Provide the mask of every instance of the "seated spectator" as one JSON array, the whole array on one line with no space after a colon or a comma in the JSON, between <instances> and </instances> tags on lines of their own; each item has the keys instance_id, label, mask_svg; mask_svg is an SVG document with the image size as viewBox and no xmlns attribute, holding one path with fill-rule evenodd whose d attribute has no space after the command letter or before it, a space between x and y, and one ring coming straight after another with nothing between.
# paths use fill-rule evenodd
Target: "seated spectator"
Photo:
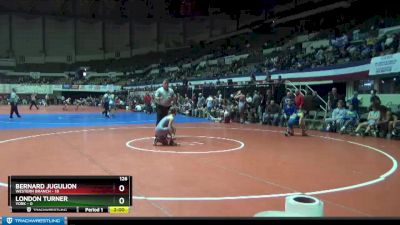
<instances>
[{"instance_id":1,"label":"seated spectator","mask_svg":"<svg viewBox=\"0 0 400 225\"><path fill-rule=\"evenodd\" d=\"M330 118L326 118L325 121L326 127L326 131L336 131L337 126L341 127L342 125L343 127L345 117L346 115L346 110L344 107L344 102L341 100L339 100L337 104L337 108L334 109L332 113L332 117Z\"/></svg>"},{"instance_id":2,"label":"seated spectator","mask_svg":"<svg viewBox=\"0 0 400 225\"><path fill-rule=\"evenodd\" d=\"M280 116L280 106L277 104L276 104L274 100L271 100L269 105L267 107L266 111L263 116L263 120L262 122L269 125L278 125Z\"/></svg>"},{"instance_id":3,"label":"seated spectator","mask_svg":"<svg viewBox=\"0 0 400 225\"><path fill-rule=\"evenodd\" d=\"M214 105L214 99L210 94L209 96L206 100L206 104L208 112L212 112L211 111Z\"/></svg>"},{"instance_id":4,"label":"seated spectator","mask_svg":"<svg viewBox=\"0 0 400 225\"><path fill-rule=\"evenodd\" d=\"M390 34L390 36L389 34L384 42L384 49L386 49L391 48L394 41L394 35Z\"/></svg>"},{"instance_id":5,"label":"seated spectator","mask_svg":"<svg viewBox=\"0 0 400 225\"><path fill-rule=\"evenodd\" d=\"M188 116L189 115L191 114L192 104L192 103L191 99L186 99L184 104L183 107L183 111L182 113Z\"/></svg>"},{"instance_id":6,"label":"seated spectator","mask_svg":"<svg viewBox=\"0 0 400 225\"><path fill-rule=\"evenodd\" d=\"M366 128L366 129L362 135L364 136L368 134L371 129L372 128L376 128L377 125L381 117L381 115L378 107L374 106L373 106L371 111L369 112L368 117L366 122L360 123L355 131L356 134L359 135L361 134L359 133L361 128Z\"/></svg>"},{"instance_id":7,"label":"seated spectator","mask_svg":"<svg viewBox=\"0 0 400 225\"><path fill-rule=\"evenodd\" d=\"M143 106L138 104L138 105L135 106L135 111L137 112L141 112L144 107Z\"/></svg>"},{"instance_id":8,"label":"seated spectator","mask_svg":"<svg viewBox=\"0 0 400 225\"><path fill-rule=\"evenodd\" d=\"M365 44L363 44L361 50L361 56L362 58L366 58L371 56L371 47Z\"/></svg>"},{"instance_id":9,"label":"seated spectator","mask_svg":"<svg viewBox=\"0 0 400 225\"><path fill-rule=\"evenodd\" d=\"M287 122L291 115L295 113L296 111L296 106L294 105L294 101L290 100L289 100L288 104L285 105L283 109L283 116L281 120L281 125L283 126L288 123Z\"/></svg>"},{"instance_id":10,"label":"seated spectator","mask_svg":"<svg viewBox=\"0 0 400 225\"><path fill-rule=\"evenodd\" d=\"M281 108L284 109L286 105L287 105L291 102L293 102L294 105L294 97L291 91L288 91L285 97L282 98L281 104Z\"/></svg>"},{"instance_id":11,"label":"seated spectator","mask_svg":"<svg viewBox=\"0 0 400 225\"><path fill-rule=\"evenodd\" d=\"M398 135L400 131L400 106L399 104L396 112L393 112L393 115L396 116L394 121L390 122L389 123L390 139L392 136L396 136L396 132Z\"/></svg>"},{"instance_id":12,"label":"seated spectator","mask_svg":"<svg viewBox=\"0 0 400 225\"><path fill-rule=\"evenodd\" d=\"M382 136L386 136L389 140L391 137L391 136L394 126L395 128L394 123L398 121L398 120L397 116L393 113L392 112L390 108L382 107L381 108L381 113L382 117L380 122L378 124L378 129L381 134L382 132Z\"/></svg>"},{"instance_id":13,"label":"seated spectator","mask_svg":"<svg viewBox=\"0 0 400 225\"><path fill-rule=\"evenodd\" d=\"M337 48L341 48L346 46L348 43L348 36L345 34L344 33L341 37L337 37L337 38L331 40L331 45Z\"/></svg>"},{"instance_id":14,"label":"seated spectator","mask_svg":"<svg viewBox=\"0 0 400 225\"><path fill-rule=\"evenodd\" d=\"M359 122L359 116L358 112L355 108L352 102L349 102L348 105L349 108L346 111L344 119L344 123L340 130L340 133L343 134L349 126L351 126L355 127Z\"/></svg>"}]
</instances>

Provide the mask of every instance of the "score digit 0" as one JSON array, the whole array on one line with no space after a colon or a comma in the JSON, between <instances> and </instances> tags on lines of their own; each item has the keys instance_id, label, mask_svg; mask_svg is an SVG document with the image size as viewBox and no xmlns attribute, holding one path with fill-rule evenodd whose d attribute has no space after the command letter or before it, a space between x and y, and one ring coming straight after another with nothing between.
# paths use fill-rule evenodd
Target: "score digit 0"
<instances>
[{"instance_id":1,"label":"score digit 0","mask_svg":"<svg viewBox=\"0 0 400 225\"><path fill-rule=\"evenodd\" d=\"M125 189L124 185L120 185L119 188L118 188L120 192L124 192L125 190Z\"/></svg>"},{"instance_id":2,"label":"score digit 0","mask_svg":"<svg viewBox=\"0 0 400 225\"><path fill-rule=\"evenodd\" d=\"M120 199L119 197L119 202L122 206L125 202L125 199L122 197Z\"/></svg>"}]
</instances>

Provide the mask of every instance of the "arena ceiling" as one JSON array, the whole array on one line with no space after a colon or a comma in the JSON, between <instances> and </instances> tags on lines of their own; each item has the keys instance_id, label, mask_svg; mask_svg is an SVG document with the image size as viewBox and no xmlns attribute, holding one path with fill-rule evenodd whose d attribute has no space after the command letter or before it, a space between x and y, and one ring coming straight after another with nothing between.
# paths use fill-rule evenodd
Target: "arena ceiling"
<instances>
[{"instance_id":1,"label":"arena ceiling","mask_svg":"<svg viewBox=\"0 0 400 225\"><path fill-rule=\"evenodd\" d=\"M243 1L209 0L12 0L0 0L0 12L5 13L20 13L32 15L49 15L63 17L72 17L98 19L127 19L131 18L136 19L160 19L190 17L228 15L234 20L243 15L252 15L259 16L269 12L277 11L277 13L283 13L294 8L298 8L302 10L306 10L311 8L317 4L325 4L338 1L326 0L259 0Z\"/></svg>"}]
</instances>

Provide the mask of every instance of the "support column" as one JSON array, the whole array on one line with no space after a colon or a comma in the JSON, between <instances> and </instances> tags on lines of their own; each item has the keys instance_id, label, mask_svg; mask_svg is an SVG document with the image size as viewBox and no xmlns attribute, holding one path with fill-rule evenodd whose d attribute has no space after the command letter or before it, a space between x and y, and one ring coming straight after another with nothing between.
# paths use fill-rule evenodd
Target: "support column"
<instances>
[{"instance_id":1,"label":"support column","mask_svg":"<svg viewBox=\"0 0 400 225\"><path fill-rule=\"evenodd\" d=\"M44 59L44 63L45 62L47 61L45 60L47 55L46 46L45 36L46 30L45 20L45 16L42 16L42 51Z\"/></svg>"},{"instance_id":2,"label":"support column","mask_svg":"<svg viewBox=\"0 0 400 225\"><path fill-rule=\"evenodd\" d=\"M9 14L9 26L8 24L9 30L9 57L11 57L11 56L15 58L16 57L13 49L13 41L12 37L13 39L12 30L12 16L13 15Z\"/></svg>"}]
</instances>

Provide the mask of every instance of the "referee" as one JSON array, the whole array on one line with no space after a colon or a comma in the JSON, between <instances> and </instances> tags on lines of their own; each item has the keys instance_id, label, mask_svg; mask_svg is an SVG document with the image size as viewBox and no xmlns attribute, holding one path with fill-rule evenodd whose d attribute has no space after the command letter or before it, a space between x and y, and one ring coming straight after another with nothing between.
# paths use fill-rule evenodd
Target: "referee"
<instances>
[{"instance_id":1,"label":"referee","mask_svg":"<svg viewBox=\"0 0 400 225\"><path fill-rule=\"evenodd\" d=\"M166 116L168 115L168 112L175 99L175 95L173 90L169 87L169 83L168 79L163 81L163 86L157 89L155 93L156 110L157 114L157 120L156 125Z\"/></svg>"},{"instance_id":2,"label":"referee","mask_svg":"<svg viewBox=\"0 0 400 225\"><path fill-rule=\"evenodd\" d=\"M8 118L12 119L13 117L14 112L16 114L18 118L22 118L21 117L18 111L18 105L17 107L19 99L19 98L17 94L16 95L16 90L17 89L13 88L11 94L10 93L10 98L9 100L11 108L10 113L10 117Z\"/></svg>"}]
</instances>

